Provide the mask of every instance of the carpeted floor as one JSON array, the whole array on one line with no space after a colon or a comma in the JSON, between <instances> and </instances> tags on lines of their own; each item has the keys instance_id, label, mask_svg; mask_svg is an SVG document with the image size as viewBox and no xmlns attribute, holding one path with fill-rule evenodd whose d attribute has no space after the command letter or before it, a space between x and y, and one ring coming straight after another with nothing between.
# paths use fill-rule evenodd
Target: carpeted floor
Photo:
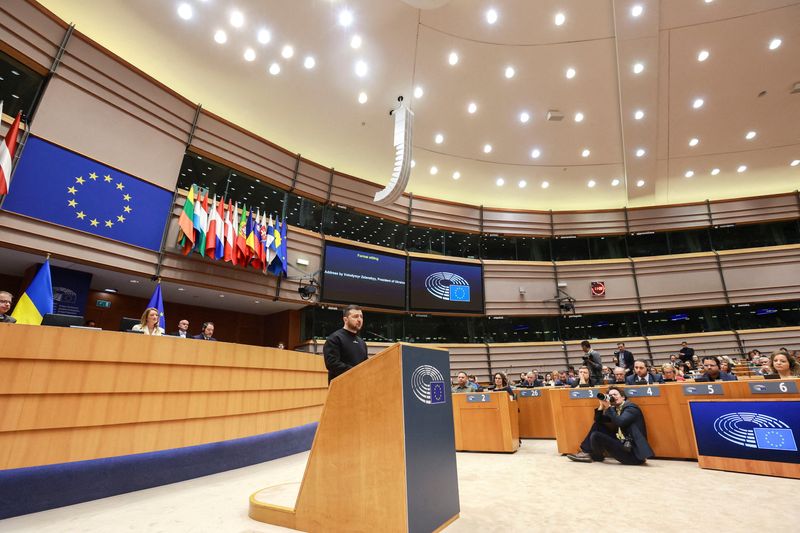
<instances>
[{"instance_id":1,"label":"carpeted floor","mask_svg":"<svg viewBox=\"0 0 800 533\"><path fill-rule=\"evenodd\" d=\"M698 529L710 531L775 533L796 531L800 513L796 504L799 481L698 469L696 462L655 460L642 467L622 466L612 460L602 464L576 464L557 454L555 440L526 440L517 454L458 453L461 518L447 528L448 532L486 531L525 532L535 531L556 532L618 531L631 532L683 532ZM275 503L292 506L307 459L307 452L262 464L175 484L1 521L0 531L105 533L112 532L193 532L254 532L287 531L248 519L248 496L269 485Z\"/></svg>"}]
</instances>

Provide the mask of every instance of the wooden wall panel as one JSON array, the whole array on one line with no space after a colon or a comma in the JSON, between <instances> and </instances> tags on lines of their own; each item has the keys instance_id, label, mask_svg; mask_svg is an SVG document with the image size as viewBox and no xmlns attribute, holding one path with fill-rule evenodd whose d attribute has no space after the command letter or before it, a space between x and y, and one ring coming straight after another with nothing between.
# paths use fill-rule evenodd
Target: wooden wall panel
<instances>
[{"instance_id":1,"label":"wooden wall panel","mask_svg":"<svg viewBox=\"0 0 800 533\"><path fill-rule=\"evenodd\" d=\"M702 203L670 206L633 208L628 210L629 226L629 232L663 231L670 229L683 229L705 227L711 225L706 204Z\"/></svg>"},{"instance_id":2,"label":"wooden wall panel","mask_svg":"<svg viewBox=\"0 0 800 533\"><path fill-rule=\"evenodd\" d=\"M418 226L431 227L456 228L462 232L480 232L480 210L475 206L445 202L419 197L413 197L411 223Z\"/></svg>"},{"instance_id":3,"label":"wooden wall panel","mask_svg":"<svg viewBox=\"0 0 800 533\"><path fill-rule=\"evenodd\" d=\"M544 211L516 211L493 208L485 208L483 212L483 220L484 233L491 234L541 236L551 236L551 225L550 212Z\"/></svg>"},{"instance_id":4,"label":"wooden wall panel","mask_svg":"<svg viewBox=\"0 0 800 533\"><path fill-rule=\"evenodd\" d=\"M565 368L565 356L562 342L550 342L548 343L506 343L490 344L491 362L493 371L507 372L509 378L513 381L518 380L520 372L526 372L538 368L542 378L544 373L557 369Z\"/></svg>"},{"instance_id":5,"label":"wooden wall panel","mask_svg":"<svg viewBox=\"0 0 800 533\"><path fill-rule=\"evenodd\" d=\"M485 344L481 344L467 345L461 344L447 346L437 345L437 347L449 350L451 375L454 381L458 372L463 371L468 374L473 374L477 377L478 381L484 383L490 381L487 352L487 348Z\"/></svg>"},{"instance_id":6,"label":"wooden wall panel","mask_svg":"<svg viewBox=\"0 0 800 533\"><path fill-rule=\"evenodd\" d=\"M591 212L571 211L553 212L554 235L598 235L623 234L627 232L624 211L621 210L610 210Z\"/></svg>"},{"instance_id":7,"label":"wooden wall panel","mask_svg":"<svg viewBox=\"0 0 800 533\"><path fill-rule=\"evenodd\" d=\"M487 315L502 316L527 315L555 315L559 313L556 303L551 301L556 293L556 285L552 263L485 260L484 265L484 275L485 311ZM525 290L524 294L520 294L520 288Z\"/></svg>"},{"instance_id":8,"label":"wooden wall panel","mask_svg":"<svg viewBox=\"0 0 800 533\"><path fill-rule=\"evenodd\" d=\"M722 331L718 332L699 333L684 335L672 335L648 337L653 355L654 363L659 364L668 361L671 354L677 354L681 347L681 342L685 340L695 351L695 355L701 357L707 355L727 355L739 358L739 350L734 333Z\"/></svg>"},{"instance_id":9,"label":"wooden wall panel","mask_svg":"<svg viewBox=\"0 0 800 533\"><path fill-rule=\"evenodd\" d=\"M647 359L647 351L644 338L638 337L630 337L632 338L608 339L586 339L590 341L592 348L600 352L603 364L613 370L613 352L617 350L617 342L624 342L627 349L632 352L635 358L642 358ZM576 370L583 365L583 361L582 357L584 353L581 348L580 341L566 341L569 358L569 364L574 366Z\"/></svg>"},{"instance_id":10,"label":"wooden wall panel","mask_svg":"<svg viewBox=\"0 0 800 533\"><path fill-rule=\"evenodd\" d=\"M593 261L566 261L557 263L558 275L559 282L567 282L566 292L576 299L576 313L608 313L638 311L638 302L636 296L636 290L631 263L626 259L619 260ZM591 281L604 281L606 285L606 295L602 297L595 297L591 295Z\"/></svg>"},{"instance_id":11,"label":"wooden wall panel","mask_svg":"<svg viewBox=\"0 0 800 533\"><path fill-rule=\"evenodd\" d=\"M800 245L788 245L783 246L724 251L719 254L731 303L764 302L786 300L800 300Z\"/></svg>"},{"instance_id":12,"label":"wooden wall panel","mask_svg":"<svg viewBox=\"0 0 800 533\"><path fill-rule=\"evenodd\" d=\"M42 69L49 69L58 50L61 41L67 30L67 25L44 12L25 0L4 0L0 5L0 49L8 49L23 55L30 59Z\"/></svg>"},{"instance_id":13,"label":"wooden wall panel","mask_svg":"<svg viewBox=\"0 0 800 533\"><path fill-rule=\"evenodd\" d=\"M642 308L648 310L705 306L726 305L726 300L720 275L713 253L699 253L634 259L638 284L641 296Z\"/></svg>"},{"instance_id":14,"label":"wooden wall panel","mask_svg":"<svg viewBox=\"0 0 800 533\"><path fill-rule=\"evenodd\" d=\"M775 220L796 219L800 213L800 206L796 195L775 195L752 198L719 201L711 203L710 207L714 224L718 225L729 224L748 224L756 221L761 222Z\"/></svg>"},{"instance_id":15,"label":"wooden wall panel","mask_svg":"<svg viewBox=\"0 0 800 533\"><path fill-rule=\"evenodd\" d=\"M792 350L800 346L800 327L790 327L786 328L770 328L750 330L739 330L738 332L745 353L753 349L758 349L762 354L767 355L782 347Z\"/></svg>"},{"instance_id":16,"label":"wooden wall panel","mask_svg":"<svg viewBox=\"0 0 800 533\"><path fill-rule=\"evenodd\" d=\"M375 184L336 172L334 175L332 192L330 200L334 203L352 207L361 212L373 214L406 224L408 220L408 208L410 200L408 196L404 195L391 205L381 206L374 204L374 194L383 189L383 185Z\"/></svg>"},{"instance_id":17,"label":"wooden wall panel","mask_svg":"<svg viewBox=\"0 0 800 533\"><path fill-rule=\"evenodd\" d=\"M311 161L302 158L298 168L298 172L295 192L303 196L310 196L324 203L327 199L332 170L323 167Z\"/></svg>"}]
</instances>

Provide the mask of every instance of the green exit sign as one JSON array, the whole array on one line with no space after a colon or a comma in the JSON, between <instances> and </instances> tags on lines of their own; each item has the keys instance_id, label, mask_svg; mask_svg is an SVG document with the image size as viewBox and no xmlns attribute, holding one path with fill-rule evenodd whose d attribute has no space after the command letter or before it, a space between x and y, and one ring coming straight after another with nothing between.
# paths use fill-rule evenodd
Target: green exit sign
<instances>
[{"instance_id":1,"label":"green exit sign","mask_svg":"<svg viewBox=\"0 0 800 533\"><path fill-rule=\"evenodd\" d=\"M99 308L110 308L112 303L111 301L103 300L100 299L96 300L96 306Z\"/></svg>"}]
</instances>

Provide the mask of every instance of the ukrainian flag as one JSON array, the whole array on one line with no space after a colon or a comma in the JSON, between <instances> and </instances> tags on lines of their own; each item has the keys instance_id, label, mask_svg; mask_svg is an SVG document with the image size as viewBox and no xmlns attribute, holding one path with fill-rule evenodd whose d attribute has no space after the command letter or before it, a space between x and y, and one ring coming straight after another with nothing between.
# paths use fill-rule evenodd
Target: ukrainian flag
<instances>
[{"instance_id":1,"label":"ukrainian flag","mask_svg":"<svg viewBox=\"0 0 800 533\"><path fill-rule=\"evenodd\" d=\"M19 300L11 316L16 319L18 324L23 324L40 325L45 314L49 314L53 313L53 296L51 275L49 262L49 258L41 267L28 287Z\"/></svg>"}]
</instances>

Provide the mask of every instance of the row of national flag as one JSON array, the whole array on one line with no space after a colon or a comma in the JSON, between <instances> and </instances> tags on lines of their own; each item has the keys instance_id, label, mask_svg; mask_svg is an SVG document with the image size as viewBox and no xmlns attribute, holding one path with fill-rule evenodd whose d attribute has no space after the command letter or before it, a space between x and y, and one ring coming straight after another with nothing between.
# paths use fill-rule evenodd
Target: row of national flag
<instances>
[{"instance_id":1,"label":"row of national flag","mask_svg":"<svg viewBox=\"0 0 800 533\"><path fill-rule=\"evenodd\" d=\"M13 159L17 142L17 138L20 126L21 118L21 111L19 111L0 146L0 195L4 195L8 194L11 179ZM0 100L0 116L2 116L3 102Z\"/></svg>"},{"instance_id":2,"label":"row of national flag","mask_svg":"<svg viewBox=\"0 0 800 533\"><path fill-rule=\"evenodd\" d=\"M280 276L286 276L288 272L286 232L287 228L285 218L281 221L269 214L247 209L244 204L240 210L238 202L234 204L231 199L219 198L215 195L212 200L208 190L204 190L193 183L190 189L179 219L179 233L178 244L184 255L194 252L215 260L223 260L237 266L251 267Z\"/></svg>"}]
</instances>

